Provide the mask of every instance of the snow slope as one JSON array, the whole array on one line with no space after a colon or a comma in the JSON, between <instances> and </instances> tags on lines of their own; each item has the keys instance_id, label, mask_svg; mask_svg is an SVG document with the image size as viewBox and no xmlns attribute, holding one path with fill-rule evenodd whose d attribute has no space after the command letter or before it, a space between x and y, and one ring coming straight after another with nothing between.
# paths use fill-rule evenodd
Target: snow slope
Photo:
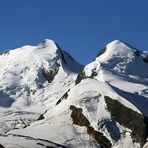
<instances>
[{"instance_id":1,"label":"snow slope","mask_svg":"<svg viewBox=\"0 0 148 148\"><path fill-rule=\"evenodd\" d=\"M18 129L14 128L10 130L4 135L0 137L0 143L8 148L6 141L10 139L12 145L17 145L22 146L21 141L24 137L31 137L31 142L26 138L23 145L28 144L32 147L37 144L36 140L39 139L51 141L55 143L58 143L67 147L95 147L93 148L104 146L102 147L125 148L132 148L147 147L148 127L148 73L147 52L143 52L136 49L122 41L116 40L107 45L103 50L98 53L95 61L85 66L83 70L77 76L77 72L83 67L73 60L63 51L66 60L60 60L64 58L60 53L56 55L53 47L60 49L56 44L52 44L52 49L47 56L47 63L42 65L38 64L39 69L43 67L47 70L51 69L54 67L58 68L58 72L52 81L52 82L40 79L35 79L31 78L29 82L29 88L35 87L39 81L43 88L38 88L34 95L31 94L26 97L31 102L28 106L19 101L18 97L13 98L14 102L10 107L3 106L6 111L1 113L2 118L1 121L7 121L8 117L11 117L11 122L14 117L19 117L19 124L16 124ZM34 50L39 49L32 57L39 56L37 61L32 60L28 63L35 62L31 65L35 65L42 55L44 59L47 52L52 41L47 40L34 48ZM24 128L21 127L28 117L34 120L26 123ZM23 108L23 113L21 109L10 110L9 108L18 108L19 102ZM25 120L18 116L24 113ZM41 112L43 113L38 120L34 118L39 116ZM26 74L28 78L33 72ZM44 56L44 52L39 50L45 50L46 54ZM19 79L19 83L24 84L23 82ZM21 134L21 139L17 136ZM56 54L60 50L56 50ZM24 82L28 83L28 79ZM37 66L33 69L38 69ZM41 141L45 146L44 141ZM47 110L44 114L45 108ZM5 127L1 125L2 129ZM38 78L38 74L35 75ZM12 136L16 135L15 138Z\"/></svg>"},{"instance_id":2,"label":"snow slope","mask_svg":"<svg viewBox=\"0 0 148 148\"><path fill-rule=\"evenodd\" d=\"M43 42L36 46L24 46L20 48L13 50L8 51L0 56L0 67L1 71L0 76L0 112L1 116L0 121L0 132L4 133L8 131L12 128L24 127L24 126L28 125L39 117L41 113L45 112L47 108L51 106L56 103L57 99L63 95L69 88L71 88L74 83L76 77L82 66L75 61L69 54L64 51L52 40L47 39L43 41Z\"/></svg>"}]
</instances>

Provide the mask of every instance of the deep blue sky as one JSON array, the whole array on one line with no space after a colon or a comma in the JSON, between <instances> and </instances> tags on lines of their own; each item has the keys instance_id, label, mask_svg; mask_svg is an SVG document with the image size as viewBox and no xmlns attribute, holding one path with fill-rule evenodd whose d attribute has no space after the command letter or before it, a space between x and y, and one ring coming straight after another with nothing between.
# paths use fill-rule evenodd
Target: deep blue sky
<instances>
[{"instance_id":1,"label":"deep blue sky","mask_svg":"<svg viewBox=\"0 0 148 148\"><path fill-rule=\"evenodd\" d=\"M119 39L123 40L136 47L142 50L148 50L148 0L0 0L0 49L3 50L16 48L28 44L35 45L42 41L43 39L48 38L55 40L59 45L67 51L82 64L88 63L94 59L97 52L108 43L115 39Z\"/></svg>"}]
</instances>

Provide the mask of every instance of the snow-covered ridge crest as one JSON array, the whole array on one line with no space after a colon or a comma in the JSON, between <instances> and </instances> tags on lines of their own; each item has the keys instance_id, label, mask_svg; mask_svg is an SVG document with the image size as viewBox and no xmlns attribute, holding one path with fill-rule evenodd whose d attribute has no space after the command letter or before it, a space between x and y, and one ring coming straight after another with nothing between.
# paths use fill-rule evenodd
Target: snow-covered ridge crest
<instances>
[{"instance_id":1,"label":"snow-covered ridge crest","mask_svg":"<svg viewBox=\"0 0 148 148\"><path fill-rule=\"evenodd\" d=\"M115 40L111 42L112 43L107 44L105 48L105 52L98 57L99 61L102 62L106 62L106 61L111 59L112 58L117 57L124 58L128 58L133 59L135 56L136 49L131 47L131 46L122 41L118 40Z\"/></svg>"},{"instance_id":2,"label":"snow-covered ridge crest","mask_svg":"<svg viewBox=\"0 0 148 148\"><path fill-rule=\"evenodd\" d=\"M48 39L44 39L37 47L39 49L41 49L48 48L49 52L51 53L49 54L55 54L59 49L59 48L56 43L52 40Z\"/></svg>"},{"instance_id":3,"label":"snow-covered ridge crest","mask_svg":"<svg viewBox=\"0 0 148 148\"><path fill-rule=\"evenodd\" d=\"M41 46L42 48L45 47L56 47L55 42L53 40L49 39L45 39L37 46Z\"/></svg>"},{"instance_id":4,"label":"snow-covered ridge crest","mask_svg":"<svg viewBox=\"0 0 148 148\"><path fill-rule=\"evenodd\" d=\"M127 43L123 41L119 40L115 40L108 44L102 50L101 49L97 55L96 60L85 66L83 73L84 77L92 77L104 82L105 81L104 76L104 70L108 70L114 72L118 72L116 73L124 75L126 76L131 75L143 77L147 78L148 74L148 70L146 67L148 66L147 61L148 56L147 51L143 51L138 50Z\"/></svg>"},{"instance_id":5,"label":"snow-covered ridge crest","mask_svg":"<svg viewBox=\"0 0 148 148\"><path fill-rule=\"evenodd\" d=\"M125 73L133 75L140 75L145 77L148 76L148 70L145 69L147 66L146 52L141 52L143 51L138 50L135 48L128 44L123 41L117 40L115 40L110 43L106 45L106 47L101 50L98 54L96 58L96 62L97 60L104 68L107 67L107 69L111 69L116 71L118 72ZM140 66L140 71L139 69Z\"/></svg>"}]
</instances>

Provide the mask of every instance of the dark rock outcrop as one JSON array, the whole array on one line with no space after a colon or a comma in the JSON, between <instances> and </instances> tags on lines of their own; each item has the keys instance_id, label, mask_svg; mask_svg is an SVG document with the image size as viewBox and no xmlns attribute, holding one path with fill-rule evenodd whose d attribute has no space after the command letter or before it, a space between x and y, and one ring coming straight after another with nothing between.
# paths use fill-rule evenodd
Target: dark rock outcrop
<instances>
[{"instance_id":1,"label":"dark rock outcrop","mask_svg":"<svg viewBox=\"0 0 148 148\"><path fill-rule=\"evenodd\" d=\"M45 119L45 118L42 113L37 120L37 121Z\"/></svg>"},{"instance_id":2,"label":"dark rock outcrop","mask_svg":"<svg viewBox=\"0 0 148 148\"><path fill-rule=\"evenodd\" d=\"M90 123L87 118L83 115L82 110L81 108L78 108L73 105L71 105L70 108L72 110L71 117L73 120L73 124L75 124L81 126L89 126L90 124Z\"/></svg>"},{"instance_id":3,"label":"dark rock outcrop","mask_svg":"<svg viewBox=\"0 0 148 148\"><path fill-rule=\"evenodd\" d=\"M87 127L87 133L93 138L102 146L105 148L111 148L112 145L108 139L104 136L103 135L102 133L95 130L94 129L92 126L88 126L90 127Z\"/></svg>"},{"instance_id":4,"label":"dark rock outcrop","mask_svg":"<svg viewBox=\"0 0 148 148\"><path fill-rule=\"evenodd\" d=\"M96 69L92 69L92 72L90 77L88 78L93 78L99 74L97 73Z\"/></svg>"},{"instance_id":5,"label":"dark rock outcrop","mask_svg":"<svg viewBox=\"0 0 148 148\"><path fill-rule=\"evenodd\" d=\"M148 136L148 118L144 116L143 116L136 112L128 108L116 100L113 99L107 96L105 96L105 103L106 101L108 111L110 111L112 119L119 123L121 125L130 129L131 129L132 132L131 135L133 137L133 141L139 142L142 147L146 142L146 140Z\"/></svg>"},{"instance_id":6,"label":"dark rock outcrop","mask_svg":"<svg viewBox=\"0 0 148 148\"><path fill-rule=\"evenodd\" d=\"M5 148L5 147L0 144L0 148Z\"/></svg>"},{"instance_id":7,"label":"dark rock outcrop","mask_svg":"<svg viewBox=\"0 0 148 148\"><path fill-rule=\"evenodd\" d=\"M58 72L59 69L57 68L53 68L53 69L46 71L48 70L43 69L42 71L43 75L48 82L51 83Z\"/></svg>"},{"instance_id":8,"label":"dark rock outcrop","mask_svg":"<svg viewBox=\"0 0 148 148\"><path fill-rule=\"evenodd\" d=\"M87 77L84 70L82 70L78 75L75 82L75 85L79 84L81 81L83 79L87 78Z\"/></svg>"},{"instance_id":9,"label":"dark rock outcrop","mask_svg":"<svg viewBox=\"0 0 148 148\"><path fill-rule=\"evenodd\" d=\"M45 119L44 114L48 111L46 110L43 114L42 113L36 121L42 120Z\"/></svg>"},{"instance_id":10,"label":"dark rock outcrop","mask_svg":"<svg viewBox=\"0 0 148 148\"><path fill-rule=\"evenodd\" d=\"M91 76L86 76L85 71L83 70L79 73L76 79L75 84L76 85L80 83L81 81L82 80L88 78L95 78L93 77L97 76L98 72L97 74L96 69L92 69L92 71Z\"/></svg>"},{"instance_id":11,"label":"dark rock outcrop","mask_svg":"<svg viewBox=\"0 0 148 148\"><path fill-rule=\"evenodd\" d=\"M74 124L81 126L85 126L87 129L87 131L88 135L97 141L97 143L106 148L111 148L112 145L111 144L109 140L104 136L103 135L102 133L95 130L94 129L91 125L90 127L90 123L88 119L83 115L82 110L81 108L78 108L73 105L71 105L70 108L72 110L71 117L73 121L73 125Z\"/></svg>"},{"instance_id":12,"label":"dark rock outcrop","mask_svg":"<svg viewBox=\"0 0 148 148\"><path fill-rule=\"evenodd\" d=\"M58 105L62 100L67 99L68 95L68 93L70 90L70 89L57 101L56 105Z\"/></svg>"}]
</instances>

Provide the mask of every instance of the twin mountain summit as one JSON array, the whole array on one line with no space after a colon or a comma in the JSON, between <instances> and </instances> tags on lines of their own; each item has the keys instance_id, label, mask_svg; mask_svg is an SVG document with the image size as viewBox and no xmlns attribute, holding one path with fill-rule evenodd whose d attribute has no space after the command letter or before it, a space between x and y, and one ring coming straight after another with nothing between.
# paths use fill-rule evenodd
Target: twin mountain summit
<instances>
[{"instance_id":1,"label":"twin mountain summit","mask_svg":"<svg viewBox=\"0 0 148 148\"><path fill-rule=\"evenodd\" d=\"M5 148L43 148L56 147L79 148L137 148L148 148L148 51L141 51L122 41L116 40L106 45L103 49L99 50L94 61L85 66L80 64L67 52L60 48L60 46L52 40L47 39L36 46L27 45L1 54L0 57L0 147Z\"/></svg>"}]
</instances>

